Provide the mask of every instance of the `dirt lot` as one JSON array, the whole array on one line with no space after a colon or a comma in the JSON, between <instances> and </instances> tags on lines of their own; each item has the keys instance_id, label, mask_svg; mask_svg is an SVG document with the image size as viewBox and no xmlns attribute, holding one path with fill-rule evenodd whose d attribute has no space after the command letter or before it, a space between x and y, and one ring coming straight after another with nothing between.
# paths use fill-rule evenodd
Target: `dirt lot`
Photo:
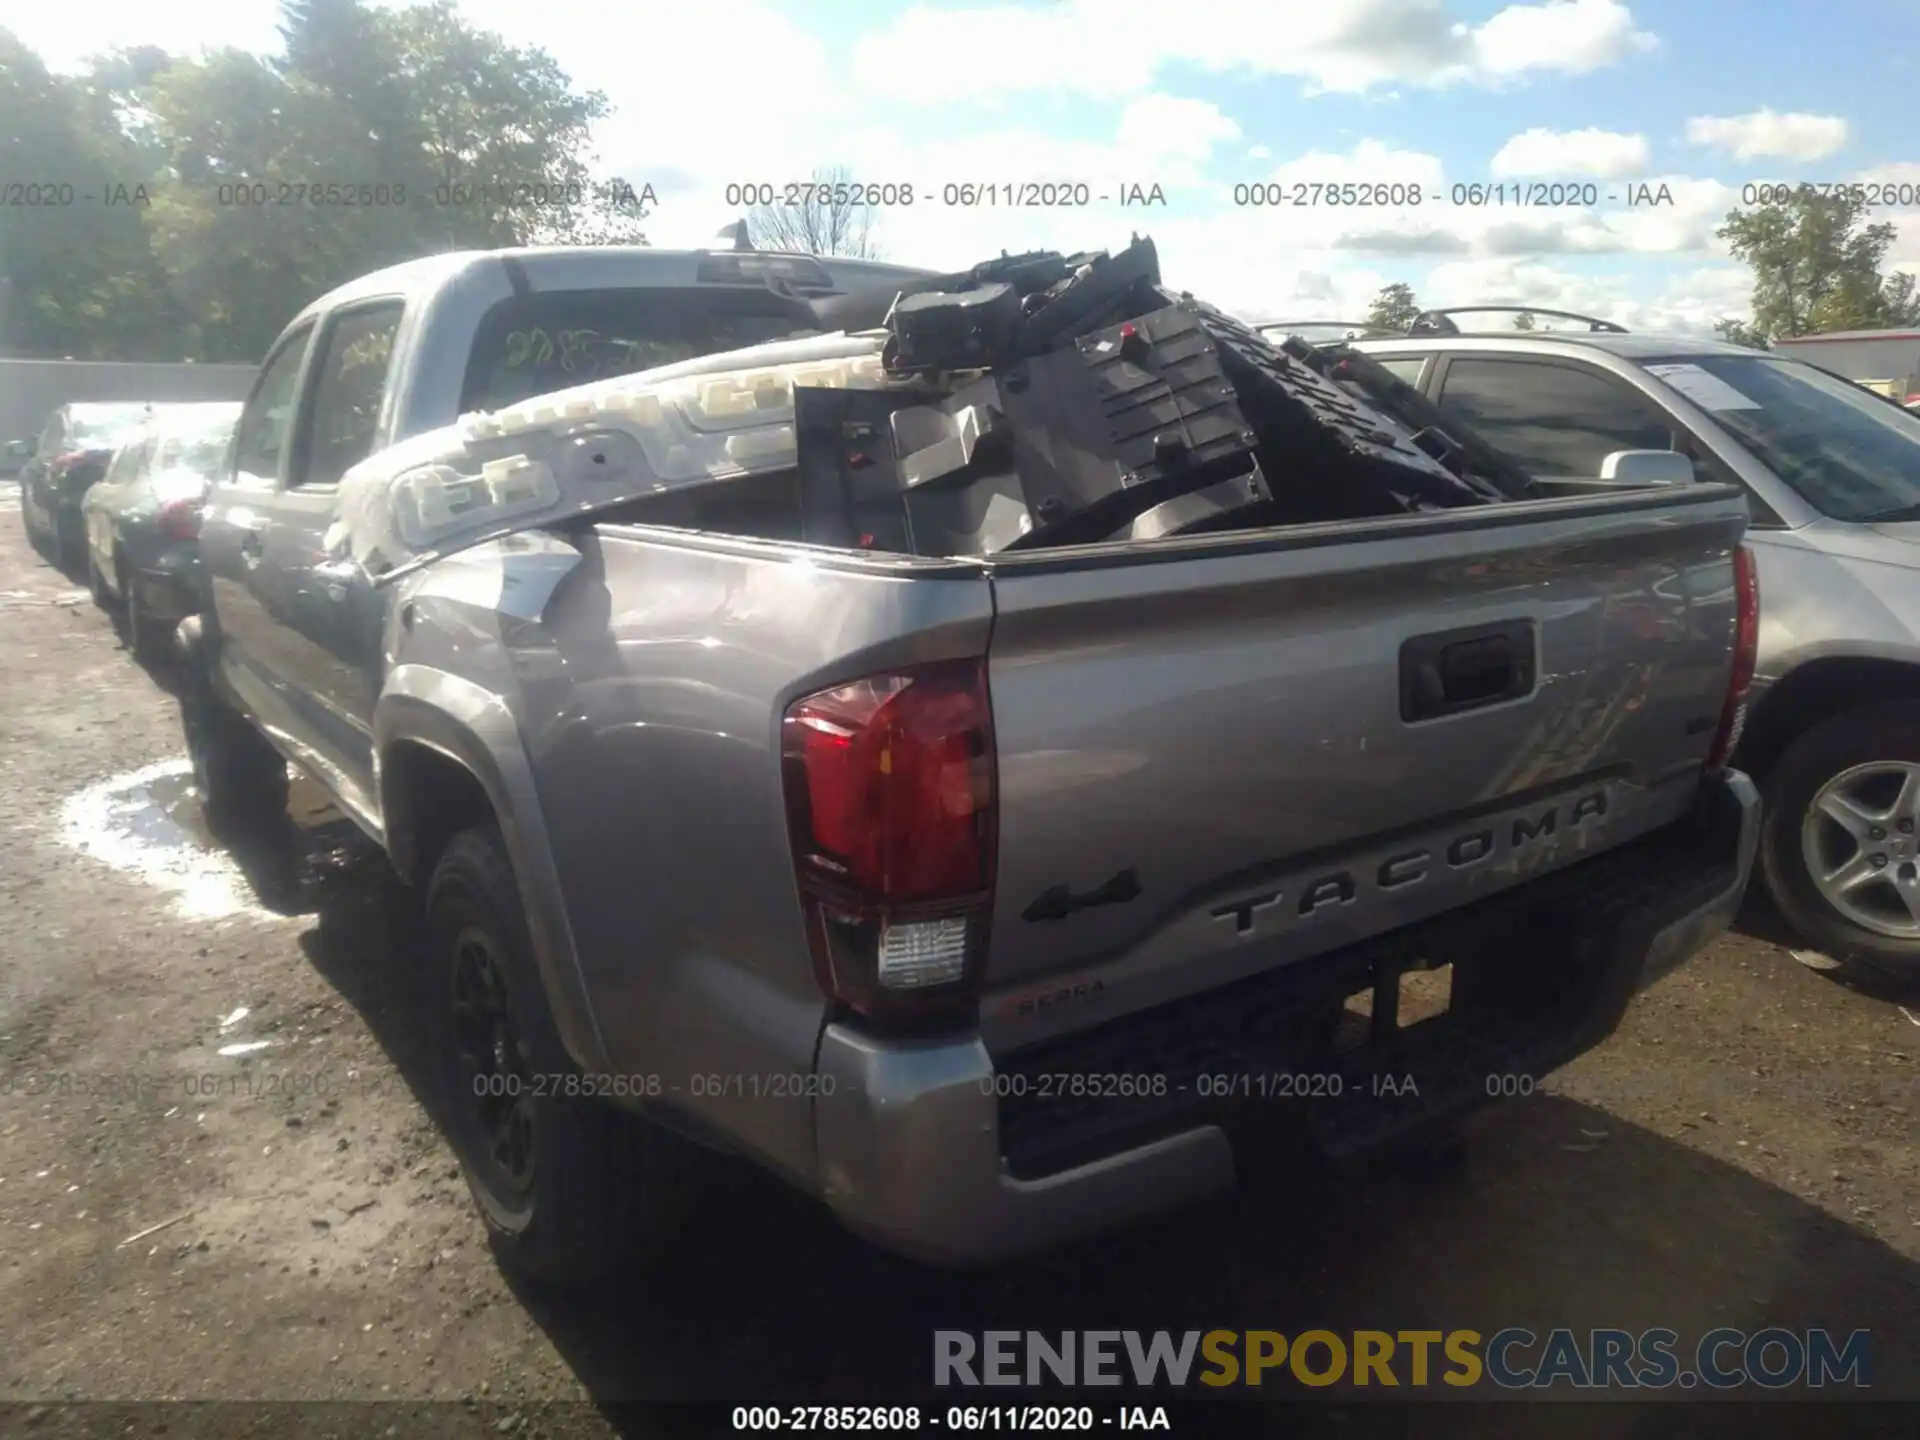
<instances>
[{"instance_id":1,"label":"dirt lot","mask_svg":"<svg viewBox=\"0 0 1920 1440\"><path fill-rule=\"evenodd\" d=\"M367 859L323 852L301 875L252 857L254 886L198 837L173 704L74 585L29 554L12 509L0 511L0 1310L0 1400L472 1400L492 1431L580 1428L585 1419L528 1421L547 1400L889 1398L927 1383L931 1328L1184 1328L1669 1326L1689 1337L1715 1325L1872 1328L1878 1393L1920 1400L1920 1023L1917 997L1860 991L1801 966L1756 921L1641 1001L1622 1033L1539 1096L1479 1118L1467 1168L1429 1179L1277 1175L1194 1211L989 1275L935 1275L863 1249L802 1202L749 1177L722 1186L647 1284L566 1302L514 1289L491 1261L446 1148L416 1095L419 1023L404 960L405 900Z\"/></svg>"}]
</instances>

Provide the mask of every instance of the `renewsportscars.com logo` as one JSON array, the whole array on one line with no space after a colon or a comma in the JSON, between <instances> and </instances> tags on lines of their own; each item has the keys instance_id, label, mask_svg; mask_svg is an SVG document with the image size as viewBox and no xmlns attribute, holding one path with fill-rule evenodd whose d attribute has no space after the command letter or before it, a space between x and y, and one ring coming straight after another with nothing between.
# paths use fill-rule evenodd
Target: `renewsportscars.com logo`
<instances>
[{"instance_id":1,"label":"renewsportscars.com logo","mask_svg":"<svg viewBox=\"0 0 1920 1440\"><path fill-rule=\"evenodd\" d=\"M1394 1388L1455 1387L1597 1390L1870 1387L1871 1332L1857 1329L1843 1336L1824 1329L1710 1329L1687 1347L1676 1330L1552 1329L1543 1333L1511 1326L1485 1336L1476 1330L1308 1330L1290 1336L1278 1331L935 1331L935 1386L1084 1386L1257 1387L1263 1384Z\"/></svg>"}]
</instances>

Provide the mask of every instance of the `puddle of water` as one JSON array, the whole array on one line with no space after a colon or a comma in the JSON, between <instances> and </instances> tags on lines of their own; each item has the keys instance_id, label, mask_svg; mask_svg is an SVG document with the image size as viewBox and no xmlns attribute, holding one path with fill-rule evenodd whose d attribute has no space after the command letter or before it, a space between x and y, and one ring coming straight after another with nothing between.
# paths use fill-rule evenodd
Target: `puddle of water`
<instances>
[{"instance_id":1,"label":"puddle of water","mask_svg":"<svg viewBox=\"0 0 1920 1440\"><path fill-rule=\"evenodd\" d=\"M240 869L207 832L186 759L162 762L108 779L71 797L62 808L63 837L69 845L172 896L174 912L185 918L204 919L247 915L277 919L255 902Z\"/></svg>"}]
</instances>

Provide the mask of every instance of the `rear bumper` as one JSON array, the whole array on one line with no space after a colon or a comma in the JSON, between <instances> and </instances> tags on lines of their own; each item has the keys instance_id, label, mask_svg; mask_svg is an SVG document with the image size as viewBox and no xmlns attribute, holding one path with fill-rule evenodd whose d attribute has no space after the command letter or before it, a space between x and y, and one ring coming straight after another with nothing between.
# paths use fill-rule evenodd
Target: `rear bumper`
<instances>
[{"instance_id":1,"label":"rear bumper","mask_svg":"<svg viewBox=\"0 0 1920 1440\"><path fill-rule=\"evenodd\" d=\"M996 1060L976 1037L936 1042L880 1041L837 1023L826 1028L818 1058L817 1145L823 1196L846 1224L891 1249L939 1264L972 1264L1007 1258L1186 1202L1233 1183L1235 1146L1255 1143L1272 1120L1298 1125L1328 1156L1364 1156L1486 1103L1505 1076L1540 1077L1596 1045L1615 1029L1633 995L1671 972L1730 925L1741 904L1757 847L1760 805L1750 780L1735 771L1707 785L1692 820L1426 924ZM1400 1028L1393 1013L1402 974L1453 965L1453 1006L1435 1020ZM1356 1044L1341 1046L1340 1002L1371 987L1374 1013ZM1116 1077L1165 1078L1157 1093L1122 1097L1110 1093ZM1072 1095L1076 1075L1106 1095Z\"/></svg>"}]
</instances>

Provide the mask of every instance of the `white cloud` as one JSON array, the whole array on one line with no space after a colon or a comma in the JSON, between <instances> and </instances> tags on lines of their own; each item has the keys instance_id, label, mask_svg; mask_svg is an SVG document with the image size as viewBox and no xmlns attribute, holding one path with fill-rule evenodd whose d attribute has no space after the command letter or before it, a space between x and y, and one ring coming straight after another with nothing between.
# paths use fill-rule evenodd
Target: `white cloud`
<instances>
[{"instance_id":1,"label":"white cloud","mask_svg":"<svg viewBox=\"0 0 1920 1440\"><path fill-rule=\"evenodd\" d=\"M1573 177L1618 178L1644 173L1649 163L1649 146L1643 135L1611 132L1591 127L1575 131L1558 132L1543 128L1532 128L1511 137L1489 161L1489 173L1496 178L1533 177L1560 179Z\"/></svg>"},{"instance_id":2,"label":"white cloud","mask_svg":"<svg viewBox=\"0 0 1920 1440\"><path fill-rule=\"evenodd\" d=\"M1509 76L1536 69L1585 74L1657 48L1657 37L1635 28L1629 7L1617 0L1552 0L1544 4L1513 4L1498 12L1473 34L1475 68L1488 75Z\"/></svg>"},{"instance_id":3,"label":"white cloud","mask_svg":"<svg viewBox=\"0 0 1920 1440\"><path fill-rule=\"evenodd\" d=\"M1350 253L1403 259L1407 257L1723 253L1713 232L1737 201L1737 190L1720 182L1675 175L1653 176L1632 183L1588 181L1597 203L1587 207L1452 203L1453 189L1437 156L1368 139L1344 153L1312 153L1277 168L1272 176L1284 189L1298 183L1415 183L1425 199L1418 205L1394 207L1284 206L1264 212L1287 243L1325 246ZM1629 204L1629 197L1656 196L1655 203Z\"/></svg>"},{"instance_id":4,"label":"white cloud","mask_svg":"<svg viewBox=\"0 0 1920 1440\"><path fill-rule=\"evenodd\" d=\"M1895 238L1887 256L1886 265L1888 269L1920 271L1920 162L1896 162L1859 171L1851 178L1857 182L1874 183L1895 189L1894 200L1907 200L1908 204L1874 211L1869 218L1876 222L1884 221L1894 226Z\"/></svg>"},{"instance_id":5,"label":"white cloud","mask_svg":"<svg viewBox=\"0 0 1920 1440\"><path fill-rule=\"evenodd\" d=\"M1399 149L1376 139L1362 139L1350 152L1312 152L1276 167L1271 178L1284 186L1299 183L1413 183L1425 189L1439 189L1444 182L1444 168L1438 156L1423 152Z\"/></svg>"},{"instance_id":6,"label":"white cloud","mask_svg":"<svg viewBox=\"0 0 1920 1440\"><path fill-rule=\"evenodd\" d=\"M1168 155L1199 159L1207 157L1216 145L1240 138L1240 126L1210 102L1154 92L1131 102L1121 116L1116 137L1120 148L1146 155Z\"/></svg>"},{"instance_id":7,"label":"white cloud","mask_svg":"<svg viewBox=\"0 0 1920 1440\"><path fill-rule=\"evenodd\" d=\"M1644 254L1701 252L1725 255L1725 247L1713 233L1739 201L1739 188L1716 180L1668 175L1649 177L1644 182L1649 192L1657 194L1664 188L1673 203L1610 209L1600 217L1600 222L1619 243L1618 248Z\"/></svg>"},{"instance_id":8,"label":"white cloud","mask_svg":"<svg viewBox=\"0 0 1920 1440\"><path fill-rule=\"evenodd\" d=\"M1740 161L1771 157L1802 161L1818 160L1844 147L1849 137L1849 124L1843 117L1799 112L1781 113L1765 108L1744 115L1690 118L1685 131L1689 143L1724 150Z\"/></svg>"},{"instance_id":9,"label":"white cloud","mask_svg":"<svg viewBox=\"0 0 1920 1440\"><path fill-rule=\"evenodd\" d=\"M1577 273L1537 260L1469 261L1436 264L1415 290L1423 304L1433 305L1536 305L1615 321L1636 332L1711 335L1717 319L1748 315L1752 279L1742 266L1703 267L1672 278L1653 295L1635 294L1626 277Z\"/></svg>"},{"instance_id":10,"label":"white cloud","mask_svg":"<svg viewBox=\"0 0 1920 1440\"><path fill-rule=\"evenodd\" d=\"M120 46L157 45L174 54L189 55L207 48L231 46L259 51L279 51L278 7L255 0L196 0L195 4L175 7L157 6L145 0L90 0L84 5L8 5L3 24L55 71L72 72L81 69L89 56Z\"/></svg>"},{"instance_id":11,"label":"white cloud","mask_svg":"<svg viewBox=\"0 0 1920 1440\"><path fill-rule=\"evenodd\" d=\"M579 87L605 90L618 109L594 133L601 160L633 181L653 181L662 200L648 231L657 245L703 245L740 210L723 201L727 181L783 181L838 163L862 180L914 183L917 203L881 213L878 231L892 259L935 266L964 265L1007 248L1121 246L1133 230L1154 237L1169 281L1240 311L1277 319L1360 314L1382 283L1437 273L1519 279L1584 303L1609 303L1644 286L1577 275L1610 254L1712 254L1701 238L1723 197L1715 190L1679 191L1673 211L1627 212L1604 203L1597 211L1478 209L1440 204L1447 178L1438 156L1379 138L1275 163L1274 146L1252 143L1190 73L1188 95L1170 93L1169 70L1293 77L1308 88L1380 95L1462 83L1498 84L1543 73L1581 73L1615 63L1652 44L1618 0L1557 0L1509 6L1474 26L1447 0L1187 0L1172 24L1160 0L1070 0L1042 6L987 4L971 10L874 8L865 41L834 49L809 13L783 0L631 0L611 23L597 0L461 0L464 17L515 42L544 46ZM10 22L35 46L80 58L101 42L162 42L178 52L213 42L277 49L272 9L260 0L207 0L176 15L123 0L97 0L83 15L48 7ZM1406 210L1230 206L1230 180L1270 174L1275 180L1416 184L1432 198ZM946 207L938 195L946 181L1000 184L1025 180L1086 181L1094 201L1085 208ZM1139 209L1097 199L1124 184L1158 182L1174 196L1175 210ZM1072 65L963 64L985 34L998 55L1071 56ZM674 62L633 66L629 33ZM1590 158L1567 162L1563 175L1601 175Z\"/></svg>"},{"instance_id":12,"label":"white cloud","mask_svg":"<svg viewBox=\"0 0 1920 1440\"><path fill-rule=\"evenodd\" d=\"M1159 0L1066 0L1043 7L1008 4L936 9L916 4L858 42L848 73L874 94L912 104L975 100L991 92L1032 91L1115 97L1146 90L1165 66L1183 63L1214 71L1297 77L1315 89L1354 93L1390 86L1502 80L1534 72L1584 73L1610 65L1655 44L1620 0L1557 0L1509 5L1477 28L1459 19L1444 0L1186 0L1172 16ZM927 58L970 53L989 35L997 55L1071 55L1072 65L932 65Z\"/></svg>"}]
</instances>

